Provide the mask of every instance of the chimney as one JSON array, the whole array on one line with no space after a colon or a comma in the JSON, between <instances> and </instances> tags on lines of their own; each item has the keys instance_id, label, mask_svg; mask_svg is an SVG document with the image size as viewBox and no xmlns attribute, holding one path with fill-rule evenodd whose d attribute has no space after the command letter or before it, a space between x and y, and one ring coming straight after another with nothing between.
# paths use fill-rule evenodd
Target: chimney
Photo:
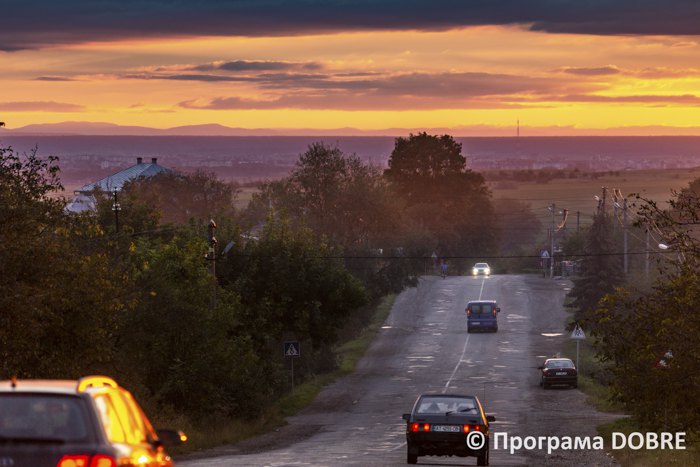
<instances>
[{"instance_id":1,"label":"chimney","mask_svg":"<svg viewBox=\"0 0 700 467\"><path fill-rule=\"evenodd\" d=\"M153 157L155 158L152 158L152 164L157 164L157 158Z\"/></svg>"},{"instance_id":2,"label":"chimney","mask_svg":"<svg viewBox=\"0 0 700 467\"><path fill-rule=\"evenodd\" d=\"M141 157L137 157L137 163L138 165L142 164L143 160L143 158Z\"/></svg>"}]
</instances>

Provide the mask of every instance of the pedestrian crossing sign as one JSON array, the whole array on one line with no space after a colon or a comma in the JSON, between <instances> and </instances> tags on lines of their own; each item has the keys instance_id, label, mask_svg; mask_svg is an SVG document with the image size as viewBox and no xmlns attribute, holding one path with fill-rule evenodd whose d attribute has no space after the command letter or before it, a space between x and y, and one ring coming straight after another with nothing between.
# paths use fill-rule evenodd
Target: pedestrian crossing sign
<instances>
[{"instance_id":1,"label":"pedestrian crossing sign","mask_svg":"<svg viewBox=\"0 0 700 467\"><path fill-rule=\"evenodd\" d=\"M289 342L284 342L284 357L300 357L300 346L299 342L295 341Z\"/></svg>"},{"instance_id":2,"label":"pedestrian crossing sign","mask_svg":"<svg viewBox=\"0 0 700 467\"><path fill-rule=\"evenodd\" d=\"M577 323L571 334L571 338L574 339L578 339L580 340L585 339L585 334L584 332L578 323Z\"/></svg>"}]
</instances>

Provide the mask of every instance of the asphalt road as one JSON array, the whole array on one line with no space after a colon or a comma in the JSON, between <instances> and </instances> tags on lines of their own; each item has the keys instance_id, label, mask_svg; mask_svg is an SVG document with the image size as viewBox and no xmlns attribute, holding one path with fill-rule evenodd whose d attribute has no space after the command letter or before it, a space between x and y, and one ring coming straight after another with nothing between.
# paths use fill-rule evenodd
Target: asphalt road
<instances>
[{"instance_id":1,"label":"asphalt road","mask_svg":"<svg viewBox=\"0 0 700 467\"><path fill-rule=\"evenodd\" d=\"M405 423L400 415L409 412L416 397L423 392L476 394L488 413L497 416L491 430L513 436L596 436L595 426L611 419L611 415L598 413L585 402L585 397L579 390L567 389L542 390L536 366L546 357L559 352L569 335L564 329L567 315L563 308L564 296L571 286L567 280L517 275L496 275L491 277L424 277L418 286L399 295L383 328L354 373L325 389L308 408L288 420L289 424L276 432L238 444L200 453L178 461L177 466L201 467L246 466L334 466L338 465L389 466L406 465ZM522 450L494 449L492 437L491 465L616 465L602 450L556 450L549 454L545 449ZM465 304L473 299L496 299L501 309L498 333L466 333ZM440 457L420 457L418 463L424 465L476 465L476 458Z\"/></svg>"}]
</instances>

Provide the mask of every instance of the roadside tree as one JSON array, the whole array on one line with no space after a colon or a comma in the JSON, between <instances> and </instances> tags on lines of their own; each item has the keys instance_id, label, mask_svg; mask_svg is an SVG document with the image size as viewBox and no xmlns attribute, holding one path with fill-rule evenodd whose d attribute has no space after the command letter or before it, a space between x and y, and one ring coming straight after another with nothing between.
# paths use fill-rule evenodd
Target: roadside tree
<instances>
[{"instance_id":1,"label":"roadside tree","mask_svg":"<svg viewBox=\"0 0 700 467\"><path fill-rule=\"evenodd\" d=\"M600 300L606 295L614 292L616 288L623 285L625 280L613 234L613 219L601 209L594 217L593 222L587 235L579 276L572 279L573 287L568 296L570 300L566 305L574 309L575 315L575 321L585 324L590 328L595 326L594 313L598 306Z\"/></svg>"},{"instance_id":2,"label":"roadside tree","mask_svg":"<svg viewBox=\"0 0 700 467\"><path fill-rule=\"evenodd\" d=\"M359 281L346 271L335 249L326 243L317 239L310 230L303 228L293 228L284 218L276 219L271 217L261 232L259 239L237 245L229 254L230 260L221 263L220 274L222 285L240 296L242 311L237 322L241 333L249 334L255 352L259 355L267 355L270 361L278 362L279 350L284 338L291 337L302 342L308 356L308 371L320 371L334 367L335 363L332 347L336 341L337 333L348 317L367 302L366 293Z\"/></svg>"},{"instance_id":3,"label":"roadside tree","mask_svg":"<svg viewBox=\"0 0 700 467\"><path fill-rule=\"evenodd\" d=\"M479 258L496 252L499 235L495 212L491 200L491 195L485 183L483 176L466 168L466 159L461 154L462 147L450 135L432 136L424 132L404 138L397 138L384 175L390 183L395 192L405 204L405 215L419 225L431 232L436 242L435 247L443 257L468 257Z\"/></svg>"},{"instance_id":4,"label":"roadside tree","mask_svg":"<svg viewBox=\"0 0 700 467\"><path fill-rule=\"evenodd\" d=\"M700 409L697 388L700 383L700 353L697 348L700 335L700 318L697 312L700 307L700 238L697 227L700 216L700 179L696 179L668 201L668 208L660 208L655 202L637 196L639 205L637 226L650 229L655 240L666 245L667 251L659 261L659 274L652 286L631 284L625 289L619 289L604 299L595 314L596 324L594 328L598 353L602 361L609 362L614 376L613 383L614 395L646 429L655 430L696 432L700 427Z\"/></svg>"},{"instance_id":5,"label":"roadside tree","mask_svg":"<svg viewBox=\"0 0 700 467\"><path fill-rule=\"evenodd\" d=\"M116 330L116 316L125 309L118 299L121 295L120 281L111 268L107 256L93 246L101 242L101 230L83 219L70 217L64 213L65 202L58 193L61 189L57 158L40 159L35 149L28 154L20 155L10 148L0 148L0 272L0 373L6 377L13 375L24 377L74 377L108 367L112 361L114 348L110 338Z\"/></svg>"},{"instance_id":6,"label":"roadside tree","mask_svg":"<svg viewBox=\"0 0 700 467\"><path fill-rule=\"evenodd\" d=\"M340 149L315 142L300 157L290 176L282 180L262 184L259 193L255 194L247 211L242 217L247 220L249 226L260 225L260 221L272 213L276 215L283 213L294 227L309 227L318 238L324 238L345 258L345 266L369 288L373 296L400 290L406 285L412 284L417 274L422 271L422 265L407 259L416 249L428 251L429 247L421 247L415 243L418 237L409 235L407 224L401 216L402 205L393 195L379 169L364 163L356 155L345 155Z\"/></svg>"}]
</instances>

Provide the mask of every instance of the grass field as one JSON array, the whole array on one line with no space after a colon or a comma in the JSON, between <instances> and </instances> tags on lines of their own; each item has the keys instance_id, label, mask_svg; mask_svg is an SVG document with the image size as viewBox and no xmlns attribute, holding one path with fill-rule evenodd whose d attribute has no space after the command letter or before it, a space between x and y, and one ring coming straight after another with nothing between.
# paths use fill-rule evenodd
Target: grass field
<instances>
[{"instance_id":1,"label":"grass field","mask_svg":"<svg viewBox=\"0 0 700 467\"><path fill-rule=\"evenodd\" d=\"M501 199L513 199L528 203L536 214L542 214L544 219L548 214L547 207L554 202L557 210L568 209L571 222L575 222L575 212L580 212L582 226L588 224L597 207L595 196L602 197L603 187L608 187L608 206L613 206L611 195L613 189L619 189L625 197L635 192L645 198L649 198L664 206L669 199L673 198L672 190L679 190L687 186L690 181L700 177L700 167L692 169L670 169L664 170L622 171L611 174L607 173L593 180L584 173L580 178L568 179L555 179L546 183L528 182L488 182L493 194L494 201ZM633 200L627 200L630 207Z\"/></svg>"},{"instance_id":2,"label":"grass field","mask_svg":"<svg viewBox=\"0 0 700 467\"><path fill-rule=\"evenodd\" d=\"M569 179L555 179L545 183L538 183L534 181L524 182L488 182L495 201L502 199L512 199L528 202L536 212L545 211L552 202L560 209L567 209L571 215L577 211L581 212L582 223L584 218L588 219L595 212L597 205L594 196L602 197L602 187L607 187L610 194L615 187L625 195L638 192L641 196L663 203L672 198L672 190L679 190L687 186L690 181L700 177L700 167L692 169L682 169L623 171L603 175L593 180L586 174L581 174L581 178ZM236 207L243 210L257 190L254 186L246 185L242 187L236 202Z\"/></svg>"}]
</instances>

